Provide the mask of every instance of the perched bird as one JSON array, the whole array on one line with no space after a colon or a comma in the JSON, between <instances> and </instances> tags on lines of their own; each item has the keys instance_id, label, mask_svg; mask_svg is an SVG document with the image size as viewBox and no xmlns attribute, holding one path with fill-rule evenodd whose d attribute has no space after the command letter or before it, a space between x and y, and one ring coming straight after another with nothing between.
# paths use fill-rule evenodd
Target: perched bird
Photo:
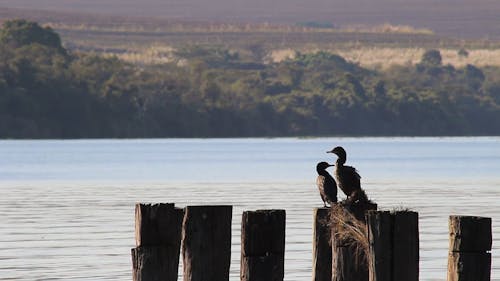
<instances>
[{"instance_id":1,"label":"perched bird","mask_svg":"<svg viewBox=\"0 0 500 281\"><path fill-rule=\"evenodd\" d=\"M334 166L325 162L321 162L317 164L316 168L318 175L317 180L317 184L320 194L320 195L325 207L326 207L327 202L330 206L333 203L337 202L337 187L336 183L333 178L326 170L329 167Z\"/></svg>"},{"instance_id":2,"label":"perched bird","mask_svg":"<svg viewBox=\"0 0 500 281\"><path fill-rule=\"evenodd\" d=\"M358 173L354 167L344 165L346 161L346 151L342 147L339 146L326 153L332 153L337 154L338 158L335 165L334 172L334 177L336 182L339 187L347 196L347 202L352 203L358 201L368 201L366 194L361 187L360 181L361 177Z\"/></svg>"}]
</instances>

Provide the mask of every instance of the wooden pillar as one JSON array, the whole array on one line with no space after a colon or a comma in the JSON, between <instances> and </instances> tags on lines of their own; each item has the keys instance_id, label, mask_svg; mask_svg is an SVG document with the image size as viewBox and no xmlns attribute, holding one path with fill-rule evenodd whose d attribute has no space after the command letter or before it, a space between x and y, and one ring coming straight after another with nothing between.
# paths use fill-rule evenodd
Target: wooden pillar
<instances>
[{"instance_id":1,"label":"wooden pillar","mask_svg":"<svg viewBox=\"0 0 500 281\"><path fill-rule=\"evenodd\" d=\"M313 218L314 222L313 247L313 270L312 281L331 281L332 265L332 253L330 241L331 232L329 224L330 208L314 208Z\"/></svg>"},{"instance_id":2,"label":"wooden pillar","mask_svg":"<svg viewBox=\"0 0 500 281\"><path fill-rule=\"evenodd\" d=\"M136 204L135 211L135 222L136 248L131 249L133 270L133 281L154 281L158 280L176 281L178 277L179 254L180 250L182 218L184 213L182 209L175 208L173 204Z\"/></svg>"},{"instance_id":3,"label":"wooden pillar","mask_svg":"<svg viewBox=\"0 0 500 281\"><path fill-rule=\"evenodd\" d=\"M450 216L449 221L450 243L449 249L447 281L489 281L491 272L491 256L490 252L492 243L491 218L468 216Z\"/></svg>"},{"instance_id":4,"label":"wooden pillar","mask_svg":"<svg viewBox=\"0 0 500 281\"><path fill-rule=\"evenodd\" d=\"M241 247L241 258L240 279L243 281L282 281L284 277L285 230L285 224L286 214L284 210L258 210L256 211L245 211L242 216Z\"/></svg>"},{"instance_id":5,"label":"wooden pillar","mask_svg":"<svg viewBox=\"0 0 500 281\"><path fill-rule=\"evenodd\" d=\"M368 266L366 254L368 246L368 239L366 231L365 214L368 210L376 210L377 205L372 203L366 202L367 203L356 204L348 206L344 206L340 204L336 204L332 207L331 214L331 233L332 255L332 281L368 281ZM351 237L348 236L350 231L352 231Z\"/></svg>"},{"instance_id":6,"label":"wooden pillar","mask_svg":"<svg viewBox=\"0 0 500 281\"><path fill-rule=\"evenodd\" d=\"M393 280L418 281L419 279L419 238L418 213L410 211L398 211L393 214Z\"/></svg>"},{"instance_id":7,"label":"wooden pillar","mask_svg":"<svg viewBox=\"0 0 500 281\"><path fill-rule=\"evenodd\" d=\"M369 246L369 281L396 281L400 280L411 281L418 281L419 273L419 244L418 221L418 213L409 211L399 211L391 213L387 211L370 211L366 215L368 230Z\"/></svg>"},{"instance_id":8,"label":"wooden pillar","mask_svg":"<svg viewBox=\"0 0 500 281\"><path fill-rule=\"evenodd\" d=\"M369 211L366 216L369 244L369 258L368 256L369 264L369 281L393 281L392 275L393 249L392 250L393 242L393 218L389 211Z\"/></svg>"},{"instance_id":9,"label":"wooden pillar","mask_svg":"<svg viewBox=\"0 0 500 281\"><path fill-rule=\"evenodd\" d=\"M231 232L232 206L187 206L185 210L182 235L182 247L184 271L184 281L229 281L229 273L231 250Z\"/></svg>"}]
</instances>

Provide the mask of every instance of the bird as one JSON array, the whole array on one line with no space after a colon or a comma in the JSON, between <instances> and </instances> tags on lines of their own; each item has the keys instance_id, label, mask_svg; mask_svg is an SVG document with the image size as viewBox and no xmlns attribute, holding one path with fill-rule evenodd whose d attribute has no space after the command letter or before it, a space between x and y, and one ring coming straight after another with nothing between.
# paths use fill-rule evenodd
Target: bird
<instances>
[{"instance_id":1,"label":"bird","mask_svg":"<svg viewBox=\"0 0 500 281\"><path fill-rule=\"evenodd\" d=\"M337 202L337 185L335 181L331 175L326 171L327 168L333 166L326 162L319 162L316 167L318 175L316 182L320 193L321 198L324 204L324 207L327 207L327 202L331 206L332 204Z\"/></svg>"},{"instance_id":2,"label":"bird","mask_svg":"<svg viewBox=\"0 0 500 281\"><path fill-rule=\"evenodd\" d=\"M347 197L347 203L353 203L357 201L368 201L366 194L361 187L360 181L361 177L357 171L354 167L344 165L346 162L347 157L346 152L340 145L331 150L326 153L335 153L338 157L335 164L334 173L334 177L336 182L338 186L344 193Z\"/></svg>"}]
</instances>

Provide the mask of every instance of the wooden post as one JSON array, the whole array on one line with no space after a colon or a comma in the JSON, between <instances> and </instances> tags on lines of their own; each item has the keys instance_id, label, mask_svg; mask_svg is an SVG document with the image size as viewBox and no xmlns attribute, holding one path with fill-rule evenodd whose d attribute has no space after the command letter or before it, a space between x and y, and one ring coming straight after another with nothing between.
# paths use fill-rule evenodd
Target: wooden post
<instances>
[{"instance_id":1,"label":"wooden post","mask_svg":"<svg viewBox=\"0 0 500 281\"><path fill-rule=\"evenodd\" d=\"M418 213L410 211L398 211L393 214L393 280L418 281L419 279L419 238Z\"/></svg>"},{"instance_id":2,"label":"wooden post","mask_svg":"<svg viewBox=\"0 0 500 281\"><path fill-rule=\"evenodd\" d=\"M369 241L354 241L357 239L368 239L366 233L365 213L369 210L376 210L377 205L372 203L368 202L349 206L344 206L340 204L336 204L332 206L331 215L331 233L332 255L332 281L368 281L368 266L364 252L359 250L359 242L367 244ZM362 233L363 238L360 237L340 238L338 234L346 229L335 217L339 218L348 216L346 224L348 230L352 225Z\"/></svg>"},{"instance_id":3,"label":"wooden post","mask_svg":"<svg viewBox=\"0 0 500 281\"><path fill-rule=\"evenodd\" d=\"M399 211L392 213L385 211L372 211L367 213L366 219L367 219L369 246L369 281L397 281L401 280L410 281L418 281L419 273L419 244L418 221L418 213L409 211Z\"/></svg>"},{"instance_id":4,"label":"wooden post","mask_svg":"<svg viewBox=\"0 0 500 281\"><path fill-rule=\"evenodd\" d=\"M136 204L135 211L135 222L136 248L131 249L133 270L133 281L154 281L158 280L176 281L178 277L179 254L180 250L182 217L184 213L182 209L175 208L173 204Z\"/></svg>"},{"instance_id":5,"label":"wooden post","mask_svg":"<svg viewBox=\"0 0 500 281\"><path fill-rule=\"evenodd\" d=\"M229 281L229 273L231 250L231 232L232 206L187 206L185 210L182 235L182 247L184 271L184 281Z\"/></svg>"},{"instance_id":6,"label":"wooden post","mask_svg":"<svg viewBox=\"0 0 500 281\"><path fill-rule=\"evenodd\" d=\"M392 274L393 248L392 250L393 242L393 218L389 211L371 211L366 214L367 227L370 251L369 258L369 281L393 281Z\"/></svg>"},{"instance_id":7,"label":"wooden post","mask_svg":"<svg viewBox=\"0 0 500 281\"><path fill-rule=\"evenodd\" d=\"M241 247L241 258L240 279L243 281L282 281L284 277L285 228L285 222L286 214L284 210L258 210L256 211L245 211L242 216Z\"/></svg>"},{"instance_id":8,"label":"wooden post","mask_svg":"<svg viewBox=\"0 0 500 281\"><path fill-rule=\"evenodd\" d=\"M330 208L314 208L314 212L313 217L314 221L313 248L313 270L312 281L331 281L332 265L332 253L330 241L330 235L331 233L329 224Z\"/></svg>"},{"instance_id":9,"label":"wooden post","mask_svg":"<svg viewBox=\"0 0 500 281\"><path fill-rule=\"evenodd\" d=\"M489 281L491 272L491 256L490 252L492 243L491 218L467 216L450 216L449 221L450 242L448 262L448 268L447 281Z\"/></svg>"}]
</instances>

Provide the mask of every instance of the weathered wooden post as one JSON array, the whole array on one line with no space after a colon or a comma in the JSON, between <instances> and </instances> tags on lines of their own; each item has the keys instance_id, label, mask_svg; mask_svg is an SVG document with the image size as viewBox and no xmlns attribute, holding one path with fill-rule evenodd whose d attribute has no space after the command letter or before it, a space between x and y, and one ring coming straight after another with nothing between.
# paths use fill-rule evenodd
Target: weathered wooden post
<instances>
[{"instance_id":1,"label":"weathered wooden post","mask_svg":"<svg viewBox=\"0 0 500 281\"><path fill-rule=\"evenodd\" d=\"M312 281L331 281L332 269L332 252L330 242L331 233L329 224L330 208L314 208L313 219L314 219L313 248L313 270Z\"/></svg>"},{"instance_id":2,"label":"weathered wooden post","mask_svg":"<svg viewBox=\"0 0 500 281\"><path fill-rule=\"evenodd\" d=\"M179 254L180 250L182 218L184 213L182 209L175 208L173 204L136 204L135 211L135 226L136 248L131 249L133 269L133 281L154 281L158 280L176 281L178 277Z\"/></svg>"},{"instance_id":3,"label":"weathered wooden post","mask_svg":"<svg viewBox=\"0 0 500 281\"><path fill-rule=\"evenodd\" d=\"M369 281L392 281L392 266L393 238L392 240L393 232L393 218L389 211L369 211L366 216L369 245L369 254L368 258L369 270Z\"/></svg>"},{"instance_id":4,"label":"weathered wooden post","mask_svg":"<svg viewBox=\"0 0 500 281\"><path fill-rule=\"evenodd\" d=\"M468 216L450 216L449 221L450 242L449 251L447 281L489 281L491 272L491 252L492 241L491 218Z\"/></svg>"},{"instance_id":5,"label":"weathered wooden post","mask_svg":"<svg viewBox=\"0 0 500 281\"><path fill-rule=\"evenodd\" d=\"M399 211L392 213L385 211L369 211L366 216L368 230L369 248L369 281L396 281L400 280L411 281L418 281L419 273L419 244L418 221L418 213L409 211Z\"/></svg>"},{"instance_id":6,"label":"weathered wooden post","mask_svg":"<svg viewBox=\"0 0 500 281\"><path fill-rule=\"evenodd\" d=\"M398 211L393 213L393 246L392 250L393 256L393 280L396 281L402 280L409 281L419 281L419 263L420 259L419 252L419 238L418 213L410 211Z\"/></svg>"},{"instance_id":7,"label":"weathered wooden post","mask_svg":"<svg viewBox=\"0 0 500 281\"><path fill-rule=\"evenodd\" d=\"M231 232L232 206L189 206L185 208L182 235L182 248L184 271L184 281L229 281L229 273L231 250Z\"/></svg>"},{"instance_id":8,"label":"weathered wooden post","mask_svg":"<svg viewBox=\"0 0 500 281\"><path fill-rule=\"evenodd\" d=\"M241 258L240 279L243 281L282 281L284 277L285 230L285 224L286 214L284 210L258 210L256 211L244 211L242 217L241 244Z\"/></svg>"},{"instance_id":9,"label":"weathered wooden post","mask_svg":"<svg viewBox=\"0 0 500 281\"><path fill-rule=\"evenodd\" d=\"M366 202L348 206L344 206L340 203L332 206L331 215L331 231L332 265L332 281L368 281L368 265L366 261L365 251L368 246L368 240L366 232L365 213L369 210L377 210L377 205L370 202Z\"/></svg>"}]
</instances>

